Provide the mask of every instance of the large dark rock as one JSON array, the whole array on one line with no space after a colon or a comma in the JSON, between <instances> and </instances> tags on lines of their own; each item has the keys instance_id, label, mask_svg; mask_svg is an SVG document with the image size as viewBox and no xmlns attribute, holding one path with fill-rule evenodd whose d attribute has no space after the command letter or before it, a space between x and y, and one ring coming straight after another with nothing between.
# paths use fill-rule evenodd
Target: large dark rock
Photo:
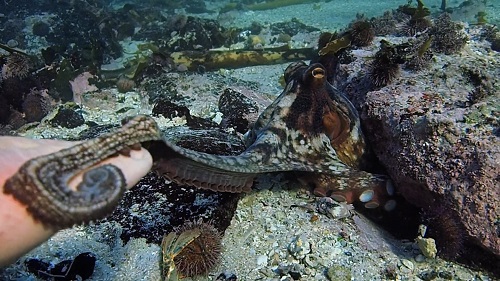
<instances>
[{"instance_id":1,"label":"large dark rock","mask_svg":"<svg viewBox=\"0 0 500 281\"><path fill-rule=\"evenodd\" d=\"M401 71L401 76L388 86L371 91L365 75L369 63L368 56L358 57L355 63L340 66L339 74L333 84L343 89L360 110L364 131L381 163L385 166L399 193L422 210L422 222L429 227L428 234L436 239L441 256L481 265L500 274L500 168L499 136L500 56L496 53L489 53L479 44L471 42L460 55L439 55L429 69L418 72Z\"/></svg>"}]
</instances>

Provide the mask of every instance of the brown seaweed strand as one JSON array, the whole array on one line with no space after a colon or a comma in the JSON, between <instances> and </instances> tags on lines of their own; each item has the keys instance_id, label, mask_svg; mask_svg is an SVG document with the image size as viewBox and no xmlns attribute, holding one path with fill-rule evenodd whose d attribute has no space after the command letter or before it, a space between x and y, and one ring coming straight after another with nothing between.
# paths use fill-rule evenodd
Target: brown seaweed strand
<instances>
[{"instance_id":1,"label":"brown seaweed strand","mask_svg":"<svg viewBox=\"0 0 500 281\"><path fill-rule=\"evenodd\" d=\"M121 128L115 132L103 135L94 139L88 140L74 146L57 152L32 159L23 164L16 174L7 180L5 184L4 193L13 195L16 200L25 205L28 211L36 221L41 222L44 226L56 228L69 227L78 223L84 223L104 217L112 211L120 199L126 188L125 177L119 168L110 164L104 165L94 168L89 168L124 150L141 142L160 139L160 132L155 122L152 118L144 116L137 116L129 121ZM68 185L71 180L82 171L84 172L82 181L74 191Z\"/></svg>"}]
</instances>

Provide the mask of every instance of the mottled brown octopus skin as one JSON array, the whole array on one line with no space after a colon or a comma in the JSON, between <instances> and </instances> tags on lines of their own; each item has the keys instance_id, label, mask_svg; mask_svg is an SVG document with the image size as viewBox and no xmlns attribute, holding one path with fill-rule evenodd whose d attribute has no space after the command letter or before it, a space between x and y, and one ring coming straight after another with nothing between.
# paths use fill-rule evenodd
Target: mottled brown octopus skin
<instances>
[{"instance_id":1,"label":"mottled brown octopus skin","mask_svg":"<svg viewBox=\"0 0 500 281\"><path fill-rule=\"evenodd\" d=\"M309 66L302 62L290 64L285 73L286 88L271 105L264 110L246 137L246 150L238 156L218 156L194 151L176 146L174 142L164 139L164 145L150 150L155 160L154 169L167 178L179 183L217 191L230 192L250 192L254 178L261 173L286 172L295 173L301 181L313 185L317 195L328 196L351 203L359 199L362 193L370 195L364 201L366 207L376 207L384 201L387 193L385 189L387 178L383 176L370 174L361 170L366 157L366 145L361 129L358 115L350 101L327 82L326 71L321 64L313 64Z\"/></svg>"},{"instance_id":2,"label":"mottled brown octopus skin","mask_svg":"<svg viewBox=\"0 0 500 281\"><path fill-rule=\"evenodd\" d=\"M35 220L50 228L58 229L102 218L113 211L126 189L126 179L119 168L111 164L102 165L95 168L91 167L119 153L126 154L132 149L140 149L139 143L160 138L160 132L154 120L146 116L138 116L128 121L123 127L116 131L78 144L72 147L50 154L31 159L21 166L17 173L7 180L4 186L4 193L12 195L15 199L25 205L28 211ZM74 190L69 187L69 181L84 170L82 182Z\"/></svg>"}]
</instances>

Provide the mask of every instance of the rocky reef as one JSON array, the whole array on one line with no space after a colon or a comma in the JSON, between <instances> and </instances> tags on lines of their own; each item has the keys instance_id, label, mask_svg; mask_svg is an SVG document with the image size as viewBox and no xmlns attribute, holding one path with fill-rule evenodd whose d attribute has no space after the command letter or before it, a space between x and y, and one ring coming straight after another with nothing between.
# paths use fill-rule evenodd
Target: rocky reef
<instances>
[{"instance_id":1,"label":"rocky reef","mask_svg":"<svg viewBox=\"0 0 500 281\"><path fill-rule=\"evenodd\" d=\"M399 77L390 84L381 88L370 86L369 78L363 72L370 63L370 53L376 51L377 47L350 52L357 57L353 63L339 65L339 74L333 82L349 95L361 112L363 128L378 158L393 180L400 194L422 210L422 222L428 224L430 233L434 232L439 251L442 256L484 265L496 271L500 262L500 208L500 191L498 187L499 169L498 163L499 153L498 112L500 55L496 52L490 53L484 42L470 41L461 52L451 55L438 54L427 69L418 71L402 70ZM472 34L478 31L470 30Z\"/></svg>"}]
</instances>

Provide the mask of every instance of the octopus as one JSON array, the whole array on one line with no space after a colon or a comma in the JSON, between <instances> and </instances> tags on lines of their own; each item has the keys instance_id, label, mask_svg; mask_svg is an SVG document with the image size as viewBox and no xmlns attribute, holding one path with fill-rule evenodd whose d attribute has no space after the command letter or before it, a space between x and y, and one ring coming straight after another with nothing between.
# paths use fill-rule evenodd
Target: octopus
<instances>
[{"instance_id":1,"label":"octopus","mask_svg":"<svg viewBox=\"0 0 500 281\"><path fill-rule=\"evenodd\" d=\"M382 207L386 210L393 210L395 202L391 197L394 191L389 179L384 176L363 171L369 161L367 145L361 129L359 116L350 101L327 81L326 69L319 63L307 65L303 62L296 62L288 66L284 73L286 87L273 103L263 111L251 129L245 136L245 149L240 155L215 155L196 151L179 146L172 138L161 132L153 118L146 116L137 116L126 121L122 128L49 155L45 155L28 161L6 182L4 192L11 195L24 204L35 219L48 226L68 227L77 222L87 222L101 218L112 212L125 190L124 176L118 168L110 164L88 170L92 166L118 153L125 154L143 144L152 153L154 162L153 169L168 179L178 183L215 191L240 193L251 191L254 180L260 175L270 173L288 173L303 183L311 186L314 194L350 204L354 202L362 202L366 208ZM68 188L68 181L81 172L85 172L82 183L75 190Z\"/></svg>"},{"instance_id":2,"label":"octopus","mask_svg":"<svg viewBox=\"0 0 500 281\"><path fill-rule=\"evenodd\" d=\"M246 149L239 155L227 156L215 155L199 152L178 146L166 137L159 143L148 148L154 158L154 169L163 176L177 183L220 192L249 192L257 176L267 173L289 173L303 183L311 186L315 195L332 197L335 201L350 203L358 201L363 203L366 208L382 207L389 211L395 207L395 201L389 197L394 193L391 182L386 176L370 173L363 170L369 163L369 153L361 127L358 113L350 101L327 81L326 69L320 63L314 63L308 66L303 62L296 62L288 66L284 74L286 86L283 92L261 114L251 129L245 136Z\"/></svg>"}]
</instances>

